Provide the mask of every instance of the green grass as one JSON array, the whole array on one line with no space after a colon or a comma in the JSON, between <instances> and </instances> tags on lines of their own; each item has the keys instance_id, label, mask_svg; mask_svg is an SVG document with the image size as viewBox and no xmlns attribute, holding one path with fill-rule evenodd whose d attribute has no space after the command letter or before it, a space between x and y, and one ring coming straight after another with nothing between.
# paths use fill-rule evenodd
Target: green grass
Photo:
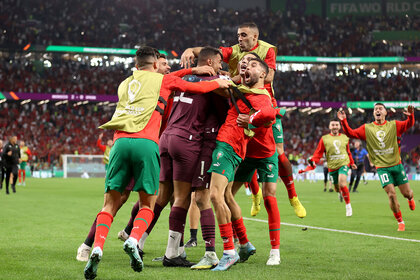
<instances>
[{"instance_id":1,"label":"green grass","mask_svg":"<svg viewBox=\"0 0 420 280\"><path fill-rule=\"evenodd\" d=\"M163 211L160 219L145 246L145 270L139 274L131 270L128 256L122 251L122 242L116 238L118 231L124 228L136 197L133 195L114 220L104 250L104 255L98 270L98 279L224 279L228 277L234 279L420 279L420 243L312 229L304 231L298 227L283 225L281 231L281 266L268 268L265 264L270 250L267 223L245 220L248 236L258 252L245 263L236 265L228 272L191 271L185 268L164 268L161 263L152 262L151 259L164 254L168 232L168 207ZM6 196L3 189L0 194L0 279L83 279L84 264L75 260L76 250L84 240L94 218L103 203L103 179L28 179L26 187L18 187L18 193ZM335 193L323 193L322 181L316 184L298 183L296 189L309 215L303 220L297 218L289 204L284 186L279 186L277 195L282 222L307 225L420 240L420 208L413 212L409 210L406 200L399 194L398 196L406 226L406 232L397 232L397 224L388 206L388 200L378 181L360 186L360 193L351 194L353 217L346 219L344 204L339 202ZM199 247L187 249L188 260L199 261L204 251L204 242L199 242ZM241 189L238 195L238 201L242 208L244 217L249 217L250 200ZM420 182L410 182L414 192L420 195ZM222 251L222 245L219 237L216 241L219 258ZM266 220L267 216L264 208L256 218ZM186 226L186 241L190 234Z\"/></svg>"}]
</instances>

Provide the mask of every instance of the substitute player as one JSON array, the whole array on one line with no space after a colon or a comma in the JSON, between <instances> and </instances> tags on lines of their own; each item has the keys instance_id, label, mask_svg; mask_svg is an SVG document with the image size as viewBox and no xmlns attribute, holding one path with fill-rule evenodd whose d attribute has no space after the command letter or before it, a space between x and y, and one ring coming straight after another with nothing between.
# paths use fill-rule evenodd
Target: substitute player
<instances>
[{"instance_id":1,"label":"substitute player","mask_svg":"<svg viewBox=\"0 0 420 280\"><path fill-rule=\"evenodd\" d=\"M18 185L22 185L24 186L26 185L25 181L26 177L26 166L29 159L29 158L32 154L30 150L26 145L25 147L25 143L22 139L19 144L21 156L21 162L19 166L18 177L19 177L19 181Z\"/></svg>"},{"instance_id":2,"label":"substitute player","mask_svg":"<svg viewBox=\"0 0 420 280\"><path fill-rule=\"evenodd\" d=\"M240 83L241 78L238 71L238 63L244 56L250 52L256 53L268 66L269 70L264 81L264 86L271 95L273 106L277 106L272 87L276 66L276 60L277 48L270 44L259 39L259 30L257 24L250 22L239 25L237 32L238 44L231 47L219 47L222 51L224 62L228 63L230 76L235 83ZM292 166L284 153L283 134L281 123L281 119L279 115L273 128L277 149L279 164L279 175L284 183L288 193L289 201L298 217L302 218L306 216L306 210L300 202L296 193L293 178L293 171ZM189 67L201 49L201 47L194 47L185 50L181 57L181 66ZM257 191L260 188L255 184L250 187L256 195L253 196L253 206L256 209L251 209L252 213L256 215L258 211L259 200L261 199L261 192Z\"/></svg>"},{"instance_id":3,"label":"substitute player","mask_svg":"<svg viewBox=\"0 0 420 280\"><path fill-rule=\"evenodd\" d=\"M409 209L415 210L415 202L413 198L413 192L409 184L407 176L401 162L400 153L400 138L402 134L414 125L414 106L408 106L407 111L403 113L408 117L406 121L386 121L387 111L385 105L381 103L376 103L373 110L374 122L363 125L356 129L351 129L347 122L346 113L342 110L336 114L341 121L344 133L350 137L360 139L366 141L370 161L376 166L380 181L384 190L388 195L390 207L398 223L398 231L405 231L405 225L401 213L394 186L398 186L401 193L404 197L408 199Z\"/></svg>"},{"instance_id":4,"label":"substitute player","mask_svg":"<svg viewBox=\"0 0 420 280\"><path fill-rule=\"evenodd\" d=\"M144 268L137 247L138 241L147 228L153 218L153 210L158 189L159 172L160 168L159 164L158 139L162 116L156 108L163 106L173 90L188 91L199 93L205 93L220 88L227 88L230 84L225 80L218 79L210 82L189 83L176 76L157 74L159 53L156 49L149 47L141 47L136 53L136 66L138 70L133 71L133 75L122 82L118 89L119 100L114 114L111 120L100 128L116 130L114 137L114 144L110 154L109 170L106 175L104 205L97 217L97 226L94 244L91 255L84 271L85 279L92 279L96 277L98 265L103 255L103 246L107 236L114 217L119 209L121 201L121 196L130 179L134 176L134 186L133 190L139 193L139 199L141 207L134 221L134 225L129 238L124 243L124 250L130 256L132 270L139 272Z\"/></svg>"},{"instance_id":5,"label":"substitute player","mask_svg":"<svg viewBox=\"0 0 420 280\"><path fill-rule=\"evenodd\" d=\"M334 119L330 121L329 126L330 133L322 136L316 149L311 159L308 160L310 165L303 170L301 168L298 173L301 173L315 169L317 164L323 156L324 152L325 152L329 173L333 180L333 182L336 192L342 195L346 204L346 216L348 217L352 216L352 209L350 201L350 195L347 186L347 177L350 164L353 169L357 168L353 160L349 147L349 138L345 135L340 133L340 122Z\"/></svg>"}]
</instances>

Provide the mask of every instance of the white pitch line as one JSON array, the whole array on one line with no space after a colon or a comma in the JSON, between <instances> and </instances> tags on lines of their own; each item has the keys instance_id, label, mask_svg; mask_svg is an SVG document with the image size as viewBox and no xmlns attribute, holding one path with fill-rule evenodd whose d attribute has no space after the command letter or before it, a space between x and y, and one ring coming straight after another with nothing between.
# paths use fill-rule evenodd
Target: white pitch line
<instances>
[{"instance_id":1,"label":"white pitch line","mask_svg":"<svg viewBox=\"0 0 420 280\"><path fill-rule=\"evenodd\" d=\"M405 241L414 242L420 243L420 240L414 239L409 239L390 236L372 234L343 230L334 229L319 227L304 225L294 224L281 222L281 226L282 225L305 228L322 230L327 231L344 233L357 235L374 237L388 239ZM243 218L243 219L253 221L259 222L268 223L268 221L259 219L244 217Z\"/></svg>"}]
</instances>

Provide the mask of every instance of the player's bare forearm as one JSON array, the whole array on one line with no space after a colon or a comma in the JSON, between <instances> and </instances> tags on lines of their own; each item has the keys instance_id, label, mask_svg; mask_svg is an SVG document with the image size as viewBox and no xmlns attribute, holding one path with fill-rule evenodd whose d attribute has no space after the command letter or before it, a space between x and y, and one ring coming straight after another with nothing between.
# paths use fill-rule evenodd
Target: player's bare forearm
<instances>
[{"instance_id":1,"label":"player's bare forearm","mask_svg":"<svg viewBox=\"0 0 420 280\"><path fill-rule=\"evenodd\" d=\"M180 63L181 67L188 68L190 68L193 63L195 58L199 56L198 55L200 52L202 48L203 47L192 47L194 48L189 48L185 50L181 56Z\"/></svg>"}]
</instances>

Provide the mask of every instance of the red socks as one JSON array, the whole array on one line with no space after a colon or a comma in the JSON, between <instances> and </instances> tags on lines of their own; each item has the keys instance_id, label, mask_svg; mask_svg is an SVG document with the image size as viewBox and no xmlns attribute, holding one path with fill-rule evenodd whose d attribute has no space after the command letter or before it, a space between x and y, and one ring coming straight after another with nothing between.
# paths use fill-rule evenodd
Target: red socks
<instances>
[{"instance_id":1,"label":"red socks","mask_svg":"<svg viewBox=\"0 0 420 280\"><path fill-rule=\"evenodd\" d=\"M277 201L276 197L270 196L266 196L268 197L264 197L264 203L268 216L269 232L270 240L272 247L272 249L279 249L280 245L280 216L278 208Z\"/></svg>"},{"instance_id":2,"label":"red socks","mask_svg":"<svg viewBox=\"0 0 420 280\"><path fill-rule=\"evenodd\" d=\"M255 195L258 193L260 188L259 187L258 179L257 175L257 171L256 170L252 178L251 182L247 183L246 183L251 190L252 194Z\"/></svg>"},{"instance_id":3,"label":"red socks","mask_svg":"<svg viewBox=\"0 0 420 280\"><path fill-rule=\"evenodd\" d=\"M223 240L223 244L224 250L234 250L235 248L233 240L233 236L232 223L226 223L228 224L223 224L219 225L219 228L222 240Z\"/></svg>"},{"instance_id":4,"label":"red socks","mask_svg":"<svg viewBox=\"0 0 420 280\"><path fill-rule=\"evenodd\" d=\"M243 218L241 216L241 218L235 221L232 221L232 223L234 230L238 237L240 244L243 245L249 242L248 237L247 239L246 229L243 222Z\"/></svg>"},{"instance_id":5,"label":"red socks","mask_svg":"<svg viewBox=\"0 0 420 280\"><path fill-rule=\"evenodd\" d=\"M96 231L95 236L94 247L98 247L99 246L102 250L110 228L113 221L113 217L110 213L106 212L99 212L97 216L97 220Z\"/></svg>"},{"instance_id":6,"label":"red socks","mask_svg":"<svg viewBox=\"0 0 420 280\"><path fill-rule=\"evenodd\" d=\"M393 213L398 222L399 223L403 222L401 211L397 212L399 213Z\"/></svg>"},{"instance_id":7,"label":"red socks","mask_svg":"<svg viewBox=\"0 0 420 280\"><path fill-rule=\"evenodd\" d=\"M349 191L347 187L348 186L343 186L345 187L341 187L340 190L344 200L346 204L349 204L350 202L350 196Z\"/></svg>"},{"instance_id":8,"label":"red socks","mask_svg":"<svg viewBox=\"0 0 420 280\"><path fill-rule=\"evenodd\" d=\"M289 199L291 199L296 196L297 196L295 189L293 178L293 175L292 166L289 161L285 155L285 153L282 154L278 156L279 164L279 175L284 183L286 187L288 194Z\"/></svg>"},{"instance_id":9,"label":"red socks","mask_svg":"<svg viewBox=\"0 0 420 280\"><path fill-rule=\"evenodd\" d=\"M130 236L138 241L142 236L147 229L153 219L154 215L153 211L151 209L147 208L141 208L138 213L135 219L134 218L133 227Z\"/></svg>"}]
</instances>

